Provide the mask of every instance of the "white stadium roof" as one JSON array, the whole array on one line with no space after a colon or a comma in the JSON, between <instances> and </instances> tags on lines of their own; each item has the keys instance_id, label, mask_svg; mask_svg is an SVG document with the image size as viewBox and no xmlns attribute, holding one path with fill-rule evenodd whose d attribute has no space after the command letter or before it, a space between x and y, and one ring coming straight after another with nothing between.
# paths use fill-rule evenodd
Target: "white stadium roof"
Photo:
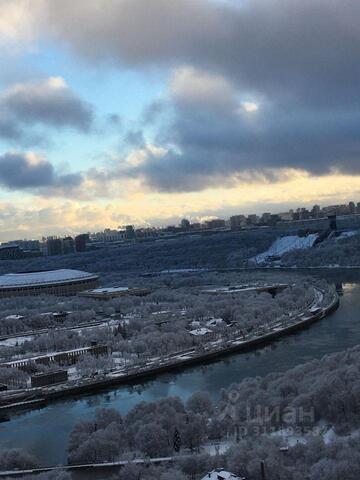
<instances>
[{"instance_id":1,"label":"white stadium roof","mask_svg":"<svg viewBox=\"0 0 360 480\"><path fill-rule=\"evenodd\" d=\"M0 276L0 289L9 288L16 288L47 285L52 284L60 284L85 280L96 279L99 277L94 274L78 270L66 269L58 269L60 270L39 271L35 272L15 273L6 274Z\"/></svg>"}]
</instances>

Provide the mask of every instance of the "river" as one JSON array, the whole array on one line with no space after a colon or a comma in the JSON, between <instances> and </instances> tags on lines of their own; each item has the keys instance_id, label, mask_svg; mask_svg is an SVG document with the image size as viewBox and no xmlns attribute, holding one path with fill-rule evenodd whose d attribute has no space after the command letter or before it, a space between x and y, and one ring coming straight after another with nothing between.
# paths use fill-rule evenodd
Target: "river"
<instances>
[{"instance_id":1,"label":"river","mask_svg":"<svg viewBox=\"0 0 360 480\"><path fill-rule=\"evenodd\" d=\"M313 325L308 329L280 339L270 346L264 347L250 353L241 353L230 356L211 364L191 368L178 373L166 374L160 376L156 379L134 387L121 387L108 391L68 400L61 400L46 407L13 416L10 421L0 424L0 448L23 448L37 456L44 465L53 465L67 463L66 447L69 434L77 421L92 417L96 409L100 407L115 408L124 414L140 401L150 401L169 396L177 395L184 399L188 398L195 390L208 390L215 400L218 397L220 390L249 376L265 375L271 372L282 371L312 359L360 344L360 270L352 271L341 271L333 272L310 272L337 283L342 282L344 294L341 298L339 309L328 317Z\"/></svg>"}]
</instances>

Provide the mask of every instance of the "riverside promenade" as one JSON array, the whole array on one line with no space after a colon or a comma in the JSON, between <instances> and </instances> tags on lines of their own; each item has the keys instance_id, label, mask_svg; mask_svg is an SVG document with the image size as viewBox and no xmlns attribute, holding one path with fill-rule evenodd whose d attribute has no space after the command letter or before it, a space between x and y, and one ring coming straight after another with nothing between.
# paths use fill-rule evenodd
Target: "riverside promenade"
<instances>
[{"instance_id":1,"label":"riverside promenade","mask_svg":"<svg viewBox=\"0 0 360 480\"><path fill-rule=\"evenodd\" d=\"M283 336L288 335L305 328L329 315L332 311L336 310L339 304L339 297L335 291L326 306L322 305L325 293L314 286L314 301L302 311L290 316L285 320L274 320L267 328L245 336L241 333L230 339L225 339L221 341L210 341L198 348L193 348L162 357L150 358L144 362L128 368L124 367L110 372L99 378L94 379L86 378L70 383L36 389L26 389L18 393L12 402L9 397L10 392L2 394L4 400L7 396L9 401L0 407L0 413L5 415L14 411L42 407L55 400L67 397L73 397L122 385L138 383L155 377L160 374L179 370L192 366L199 365L213 361L225 355L252 350L270 343Z\"/></svg>"}]
</instances>

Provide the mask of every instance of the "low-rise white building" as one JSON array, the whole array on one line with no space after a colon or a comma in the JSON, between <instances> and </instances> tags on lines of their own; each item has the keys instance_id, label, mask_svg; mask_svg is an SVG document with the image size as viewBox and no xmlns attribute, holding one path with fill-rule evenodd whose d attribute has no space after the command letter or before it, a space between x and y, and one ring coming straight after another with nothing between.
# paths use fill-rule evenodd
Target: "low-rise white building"
<instances>
[{"instance_id":1,"label":"low-rise white building","mask_svg":"<svg viewBox=\"0 0 360 480\"><path fill-rule=\"evenodd\" d=\"M216 469L204 476L202 480L242 480L241 478L229 472L222 469Z\"/></svg>"},{"instance_id":2,"label":"low-rise white building","mask_svg":"<svg viewBox=\"0 0 360 480\"><path fill-rule=\"evenodd\" d=\"M127 295L143 296L147 295L151 293L151 289L147 288L135 287L113 286L115 287L107 287L99 288L83 291L79 295L83 297L86 297L101 300L110 300L110 299Z\"/></svg>"},{"instance_id":3,"label":"low-rise white building","mask_svg":"<svg viewBox=\"0 0 360 480\"><path fill-rule=\"evenodd\" d=\"M51 295L75 295L77 292L98 286L98 276L94 274L82 271L69 269L57 269L59 270L38 271L19 273L13 273L5 274L0 276L0 297L26 296Z\"/></svg>"}]
</instances>

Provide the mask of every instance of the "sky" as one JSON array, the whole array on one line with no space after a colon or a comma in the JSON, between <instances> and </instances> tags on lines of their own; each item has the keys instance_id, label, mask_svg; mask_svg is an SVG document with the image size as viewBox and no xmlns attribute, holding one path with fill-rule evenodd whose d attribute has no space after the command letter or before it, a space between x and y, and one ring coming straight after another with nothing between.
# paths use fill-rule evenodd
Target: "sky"
<instances>
[{"instance_id":1,"label":"sky","mask_svg":"<svg viewBox=\"0 0 360 480\"><path fill-rule=\"evenodd\" d=\"M281 212L289 208L360 201L360 91L360 2L353 0L79 0L0 0L0 241L103 230L131 223L140 226L175 224L185 217L197 222L213 216L225 217L239 213Z\"/></svg>"}]
</instances>

